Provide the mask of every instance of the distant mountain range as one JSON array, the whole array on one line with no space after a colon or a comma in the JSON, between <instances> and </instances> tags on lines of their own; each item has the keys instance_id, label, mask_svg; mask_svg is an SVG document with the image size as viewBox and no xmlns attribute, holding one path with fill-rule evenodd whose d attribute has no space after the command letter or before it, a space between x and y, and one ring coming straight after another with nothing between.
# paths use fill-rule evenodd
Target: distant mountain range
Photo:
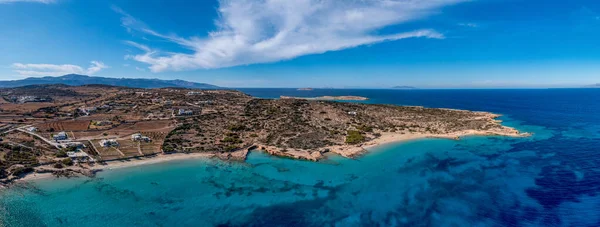
<instances>
[{"instance_id":1,"label":"distant mountain range","mask_svg":"<svg viewBox=\"0 0 600 227\"><path fill-rule=\"evenodd\" d=\"M596 83L598 84L594 84L586 86L584 87L588 88L600 88L600 83Z\"/></svg>"},{"instance_id":2,"label":"distant mountain range","mask_svg":"<svg viewBox=\"0 0 600 227\"><path fill-rule=\"evenodd\" d=\"M137 88L153 88L176 87L199 89L216 89L221 87L204 83L198 83L181 80L170 80L148 79L118 78L95 77L83 75L71 74L57 77L32 77L20 80L0 81L0 88L6 88L32 85L47 84L62 84L74 86L96 84Z\"/></svg>"},{"instance_id":3,"label":"distant mountain range","mask_svg":"<svg viewBox=\"0 0 600 227\"><path fill-rule=\"evenodd\" d=\"M395 89L417 89L416 87L408 86L395 86L391 88Z\"/></svg>"}]
</instances>

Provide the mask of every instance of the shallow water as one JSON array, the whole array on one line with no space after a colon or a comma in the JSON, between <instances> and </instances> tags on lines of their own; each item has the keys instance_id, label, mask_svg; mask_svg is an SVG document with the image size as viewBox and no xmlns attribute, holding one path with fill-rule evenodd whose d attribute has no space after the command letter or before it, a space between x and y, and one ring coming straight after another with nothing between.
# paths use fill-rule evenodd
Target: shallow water
<instances>
[{"instance_id":1,"label":"shallow water","mask_svg":"<svg viewBox=\"0 0 600 227\"><path fill-rule=\"evenodd\" d=\"M246 163L230 163L214 160L188 160L104 171L93 179L81 178L37 181L27 186L2 192L0 200L0 221L6 226L241 226L538 226L600 226L600 201L598 195L600 191L600 121L595 113L600 110L600 90L544 90L424 91L346 90L345 94L371 97L370 102L412 105L419 99L419 105L492 111L504 114L505 124L535 134L530 138L468 137L461 140L426 139L382 146L355 161L331 155L328 160L317 163L272 157L259 152L251 152ZM294 94L295 90L267 89L259 91L269 95L253 94L253 89L245 92L264 97ZM340 90L314 90L314 95L344 92ZM442 105L438 99L447 100Z\"/></svg>"}]
</instances>

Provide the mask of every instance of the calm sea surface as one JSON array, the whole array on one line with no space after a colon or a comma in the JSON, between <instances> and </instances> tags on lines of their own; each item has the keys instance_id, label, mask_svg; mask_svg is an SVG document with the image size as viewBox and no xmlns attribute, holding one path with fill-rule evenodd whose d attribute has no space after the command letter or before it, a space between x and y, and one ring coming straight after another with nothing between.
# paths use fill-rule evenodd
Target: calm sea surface
<instances>
[{"instance_id":1,"label":"calm sea surface","mask_svg":"<svg viewBox=\"0 0 600 227\"><path fill-rule=\"evenodd\" d=\"M329 90L297 91L293 89L240 89L256 97L275 98L281 95L297 96L356 95L372 98L366 103L377 103L452 108L487 111L503 114L504 124L535 134L530 138L468 137L459 141L431 139L381 146L360 159L352 160L331 156L328 160L317 163L271 157L259 152L251 152L246 163L230 163L214 160L190 160L104 171L95 178L44 180L0 192L0 226L278 226L600 226L600 89L484 90Z\"/></svg>"}]
</instances>

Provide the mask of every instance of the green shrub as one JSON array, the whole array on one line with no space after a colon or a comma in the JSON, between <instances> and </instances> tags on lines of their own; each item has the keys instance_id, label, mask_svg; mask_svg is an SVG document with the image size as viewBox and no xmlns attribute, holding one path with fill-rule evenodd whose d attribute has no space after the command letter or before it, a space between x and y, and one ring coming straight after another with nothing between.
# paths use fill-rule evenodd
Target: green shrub
<instances>
[{"instance_id":1,"label":"green shrub","mask_svg":"<svg viewBox=\"0 0 600 227\"><path fill-rule=\"evenodd\" d=\"M364 142L365 138L359 131L351 130L350 129L347 133L346 140L345 142L348 144L358 144Z\"/></svg>"},{"instance_id":2,"label":"green shrub","mask_svg":"<svg viewBox=\"0 0 600 227\"><path fill-rule=\"evenodd\" d=\"M233 137L227 137L222 140L221 141L221 142L228 143L242 143L243 141L241 139Z\"/></svg>"},{"instance_id":3,"label":"green shrub","mask_svg":"<svg viewBox=\"0 0 600 227\"><path fill-rule=\"evenodd\" d=\"M227 128L231 131L242 131L246 129L246 127L245 126L240 124L241 125L231 125Z\"/></svg>"},{"instance_id":4,"label":"green shrub","mask_svg":"<svg viewBox=\"0 0 600 227\"><path fill-rule=\"evenodd\" d=\"M21 176L32 172L35 170L31 167L18 167L13 170L12 175L17 176Z\"/></svg>"},{"instance_id":5,"label":"green shrub","mask_svg":"<svg viewBox=\"0 0 600 227\"><path fill-rule=\"evenodd\" d=\"M234 145L230 145L226 147L225 146L225 151L229 152L234 151L237 149L238 149L238 147Z\"/></svg>"},{"instance_id":6,"label":"green shrub","mask_svg":"<svg viewBox=\"0 0 600 227\"><path fill-rule=\"evenodd\" d=\"M364 125L362 125L356 128L359 130L365 132L373 132L373 127Z\"/></svg>"},{"instance_id":7,"label":"green shrub","mask_svg":"<svg viewBox=\"0 0 600 227\"><path fill-rule=\"evenodd\" d=\"M63 158L68 157L67 153L63 150L59 150L55 155L56 157Z\"/></svg>"},{"instance_id":8,"label":"green shrub","mask_svg":"<svg viewBox=\"0 0 600 227\"><path fill-rule=\"evenodd\" d=\"M62 159L61 162L62 164L68 166L72 166L74 164L72 160L69 158L64 158L66 159Z\"/></svg>"}]
</instances>

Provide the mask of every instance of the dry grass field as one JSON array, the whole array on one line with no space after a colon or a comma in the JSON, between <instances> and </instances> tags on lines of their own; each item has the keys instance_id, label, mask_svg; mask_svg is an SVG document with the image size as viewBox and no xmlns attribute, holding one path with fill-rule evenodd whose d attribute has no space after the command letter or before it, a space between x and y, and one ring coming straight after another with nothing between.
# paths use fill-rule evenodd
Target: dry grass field
<instances>
[{"instance_id":1,"label":"dry grass field","mask_svg":"<svg viewBox=\"0 0 600 227\"><path fill-rule=\"evenodd\" d=\"M93 144L96 148L97 149L102 160L106 161L124 158L124 156L116 149L118 148L110 147L103 147L99 144L100 140L91 140Z\"/></svg>"},{"instance_id":2,"label":"dry grass field","mask_svg":"<svg viewBox=\"0 0 600 227\"><path fill-rule=\"evenodd\" d=\"M89 120L65 120L63 121L57 121L42 123L34 126L38 127L38 131L49 132L55 131L53 132L66 131L84 131L88 129L90 122Z\"/></svg>"},{"instance_id":3,"label":"dry grass field","mask_svg":"<svg viewBox=\"0 0 600 227\"><path fill-rule=\"evenodd\" d=\"M129 140L118 140L119 144L119 150L127 157L132 157L141 156L141 155L138 149L138 142L136 142Z\"/></svg>"}]
</instances>

